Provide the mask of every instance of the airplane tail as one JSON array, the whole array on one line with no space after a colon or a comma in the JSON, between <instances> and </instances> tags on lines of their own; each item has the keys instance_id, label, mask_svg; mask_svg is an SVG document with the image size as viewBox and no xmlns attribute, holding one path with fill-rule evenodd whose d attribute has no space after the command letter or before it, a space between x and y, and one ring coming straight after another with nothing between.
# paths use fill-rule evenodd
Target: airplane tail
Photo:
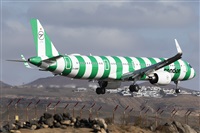
<instances>
[{"instance_id":1,"label":"airplane tail","mask_svg":"<svg viewBox=\"0 0 200 133\"><path fill-rule=\"evenodd\" d=\"M38 19L31 19L30 23L31 23L34 40L34 44L35 42L36 48L37 56L41 58L43 60L54 57L59 55L58 51L56 49L51 41L49 37L40 23Z\"/></svg>"}]
</instances>

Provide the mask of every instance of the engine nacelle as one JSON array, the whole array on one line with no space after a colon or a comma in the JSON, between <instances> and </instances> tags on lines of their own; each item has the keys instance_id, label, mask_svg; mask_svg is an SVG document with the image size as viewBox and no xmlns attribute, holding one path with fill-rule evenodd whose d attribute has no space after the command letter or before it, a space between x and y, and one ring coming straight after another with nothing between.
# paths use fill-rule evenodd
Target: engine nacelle
<instances>
[{"instance_id":1,"label":"engine nacelle","mask_svg":"<svg viewBox=\"0 0 200 133\"><path fill-rule=\"evenodd\" d=\"M149 78L150 83L153 84L165 85L170 84L172 78L171 77L170 73L165 71L161 72L155 72L151 78L150 80Z\"/></svg>"}]
</instances>

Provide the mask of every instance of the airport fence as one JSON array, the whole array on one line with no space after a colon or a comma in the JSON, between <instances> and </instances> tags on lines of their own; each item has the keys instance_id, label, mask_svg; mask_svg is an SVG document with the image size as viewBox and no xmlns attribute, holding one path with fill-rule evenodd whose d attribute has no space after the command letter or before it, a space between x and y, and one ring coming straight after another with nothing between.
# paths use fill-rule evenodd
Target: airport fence
<instances>
[{"instance_id":1,"label":"airport fence","mask_svg":"<svg viewBox=\"0 0 200 133\"><path fill-rule=\"evenodd\" d=\"M116 105L109 109L105 107L94 102L87 104L76 101L71 102L61 101L60 100L56 101L42 100L25 101L22 99L17 99L8 101L6 106L1 108L1 119L0 123L1 127L4 123L13 122L16 120L21 121L28 121L32 119L38 119L42 116L45 111L52 114L61 113L69 113L72 117L89 118L91 119L100 117L105 119L109 123L119 124L126 125L134 125L142 127L148 127L152 126L157 127L160 125L174 121L178 121L189 125L194 128L200 128L200 112L194 110L188 109L183 110L178 108L161 108L153 109L145 105L141 105L139 110L135 110L133 107L129 106L122 107L121 105Z\"/></svg>"}]
</instances>

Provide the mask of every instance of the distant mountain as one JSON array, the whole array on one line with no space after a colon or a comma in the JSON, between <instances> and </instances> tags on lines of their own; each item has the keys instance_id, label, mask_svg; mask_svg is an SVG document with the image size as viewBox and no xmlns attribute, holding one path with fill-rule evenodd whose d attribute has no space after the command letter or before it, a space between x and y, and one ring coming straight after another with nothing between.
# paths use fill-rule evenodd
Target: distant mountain
<instances>
[{"instance_id":1,"label":"distant mountain","mask_svg":"<svg viewBox=\"0 0 200 133\"><path fill-rule=\"evenodd\" d=\"M2 81L0 81L0 86L3 88L7 88L12 86L8 84L7 84Z\"/></svg>"},{"instance_id":2,"label":"distant mountain","mask_svg":"<svg viewBox=\"0 0 200 133\"><path fill-rule=\"evenodd\" d=\"M88 82L88 80L74 79L72 80L71 78L60 76L54 76L56 77L52 77L40 78L34 81L27 84L25 85L30 86L32 86L37 85L35 86L42 85L45 87L47 87L51 85L65 86L66 85L74 85L82 87L88 87L89 84L93 82ZM164 88L175 89L175 85L173 84L169 84L169 85L164 86L160 86L158 87ZM148 82L144 82L139 84L141 86L155 86ZM131 84L132 83L124 82L123 81L122 86L127 86ZM181 89L186 90L191 90L186 88L181 87L180 87Z\"/></svg>"},{"instance_id":3,"label":"distant mountain","mask_svg":"<svg viewBox=\"0 0 200 133\"><path fill-rule=\"evenodd\" d=\"M46 87L52 85L57 85L61 86L70 85L75 85L83 87L88 87L89 82L87 80L73 79L67 77L59 76L54 76L56 77L52 77L40 78L34 81L27 84L26 84L27 86L42 85Z\"/></svg>"}]
</instances>

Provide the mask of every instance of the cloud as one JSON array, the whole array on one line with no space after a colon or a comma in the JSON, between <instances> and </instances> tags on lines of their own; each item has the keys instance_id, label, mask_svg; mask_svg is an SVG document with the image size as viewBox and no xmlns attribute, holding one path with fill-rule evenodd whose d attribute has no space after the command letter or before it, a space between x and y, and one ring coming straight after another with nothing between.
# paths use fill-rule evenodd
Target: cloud
<instances>
[{"instance_id":1,"label":"cloud","mask_svg":"<svg viewBox=\"0 0 200 133\"><path fill-rule=\"evenodd\" d=\"M42 3L35 4L29 8L28 12L28 16L32 17L41 18L41 20L49 19L46 23L51 25L56 23L60 26L75 27L95 27L118 28L176 28L182 28L187 25L188 26L199 21L195 16L193 9L185 4L178 2L179 3L173 2L132 2L120 3L116 6L115 2L107 4L103 2L93 3L88 2L72 3L67 2L65 3L60 3L56 3L40 4Z\"/></svg>"},{"instance_id":2,"label":"cloud","mask_svg":"<svg viewBox=\"0 0 200 133\"><path fill-rule=\"evenodd\" d=\"M75 52L80 51L82 55L83 54L89 54L90 52L100 54L111 54L110 52L113 51L112 54L118 55L121 54L118 52L122 51L126 51L128 47L132 47L136 46L139 42L139 40L140 36L127 33L117 29L94 28L77 28L75 29L71 28L67 28L51 27L46 30L52 38L50 38L54 41L52 42L58 46L56 47L62 51L60 52L67 52L65 51L71 52ZM61 47L65 46L65 48L64 49ZM114 53L113 49L116 49ZM63 44L58 44L61 43Z\"/></svg>"},{"instance_id":3,"label":"cloud","mask_svg":"<svg viewBox=\"0 0 200 133\"><path fill-rule=\"evenodd\" d=\"M3 33L2 36L3 51L2 52L5 58L10 59L14 57L19 59L21 54L25 54L31 56L32 56L36 53L32 50L33 48L35 52L35 47L33 42L33 38L32 34L31 27L26 27L21 23L15 19L14 20L8 19L9 20L4 19L4 24L2 32Z\"/></svg>"}]
</instances>

